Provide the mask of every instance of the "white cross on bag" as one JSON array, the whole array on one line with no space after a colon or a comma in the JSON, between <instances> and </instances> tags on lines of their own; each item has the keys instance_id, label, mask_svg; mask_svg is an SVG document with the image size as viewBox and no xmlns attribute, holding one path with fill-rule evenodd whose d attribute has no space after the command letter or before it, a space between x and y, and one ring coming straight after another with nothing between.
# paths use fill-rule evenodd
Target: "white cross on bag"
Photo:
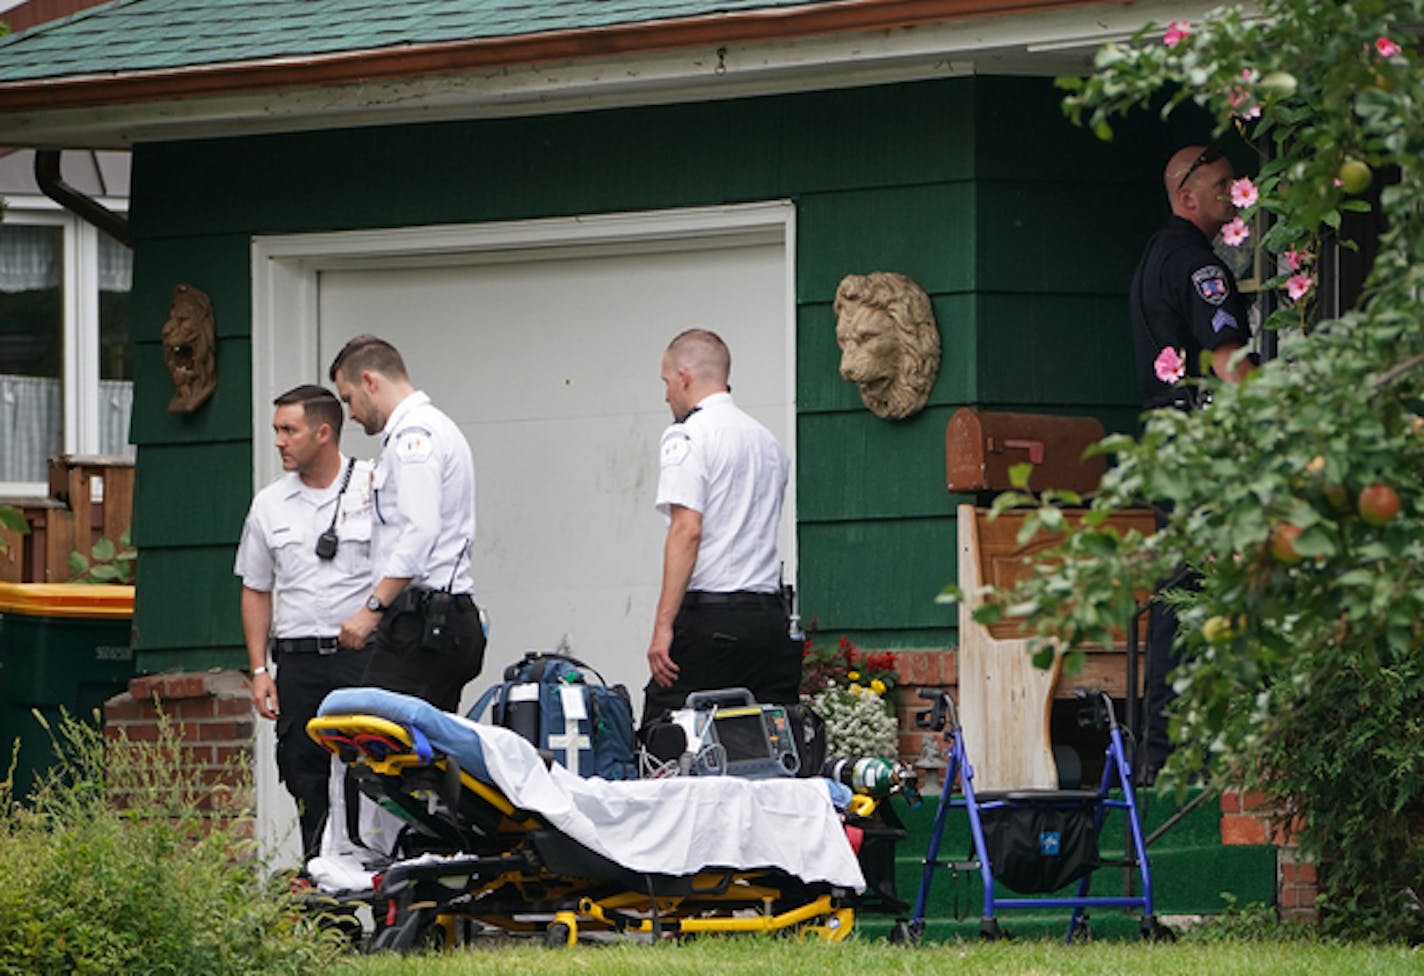
<instances>
[{"instance_id":1,"label":"white cross on bag","mask_svg":"<svg viewBox=\"0 0 1424 976\"><path fill-rule=\"evenodd\" d=\"M579 764L579 754L582 749L591 747L590 736L580 733L578 718L566 717L564 735L549 735L548 744L551 750L564 749L566 759L565 764L566 768L575 775L580 775Z\"/></svg>"}]
</instances>

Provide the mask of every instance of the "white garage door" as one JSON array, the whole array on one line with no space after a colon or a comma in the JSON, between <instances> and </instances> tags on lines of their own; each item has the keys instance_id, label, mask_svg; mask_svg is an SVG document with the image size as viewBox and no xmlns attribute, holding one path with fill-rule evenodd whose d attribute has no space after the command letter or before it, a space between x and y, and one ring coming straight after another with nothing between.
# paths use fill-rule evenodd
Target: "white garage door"
<instances>
[{"instance_id":1,"label":"white garage door","mask_svg":"<svg viewBox=\"0 0 1424 976\"><path fill-rule=\"evenodd\" d=\"M737 401L771 428L795 458L793 210L788 202L520 222L258 238L253 245L253 426L257 432L255 485L262 486L278 473L268 433L273 396L299 383L322 380L336 350L352 335L367 331L391 340L403 352L414 382L459 423L474 450L478 485L478 536L474 548L475 591L493 619L484 684L528 648L550 649L567 635L576 653L636 693L646 679L644 657L659 580L663 526L653 509L658 435L669 420L657 367L668 341L684 328L705 327L720 333L732 348L732 388ZM781 527L788 580L795 576L794 488ZM348 423L342 445L357 456L374 456L376 441Z\"/></svg>"},{"instance_id":2,"label":"white garage door","mask_svg":"<svg viewBox=\"0 0 1424 976\"><path fill-rule=\"evenodd\" d=\"M472 553L477 596L492 618L486 681L527 649L550 649L566 638L577 655L636 693L647 677L643 658L660 581L663 523L653 510L658 436L670 419L658 373L662 351L673 335L689 326L709 327L725 337L734 352L733 395L787 444L790 434L783 246L763 244L710 249L542 256L514 263L322 272L319 287L320 350L327 361L351 335L367 331L391 340L405 355L413 381L455 420L471 443L477 467L477 537ZM353 454L373 455L376 441L349 424L343 438Z\"/></svg>"},{"instance_id":3,"label":"white garage door","mask_svg":"<svg viewBox=\"0 0 1424 976\"><path fill-rule=\"evenodd\" d=\"M527 649L550 649L567 637L574 654L631 689L637 714L647 673L644 657L660 580L664 524L653 509L659 433L670 420L658 371L666 342L686 327L708 327L726 338L733 355L732 386L737 402L772 429L794 459L794 210L785 202L749 206L486 225L259 238L253 245L255 486L264 485L279 473L269 435L272 397L299 383L325 380L330 360L348 337L365 331L387 338L402 351L414 382L459 423L474 451L478 488L474 574L478 599L491 615L491 639L484 674L466 690L465 705ZM295 810L274 776L270 722L260 728L257 771L259 833L278 864L295 858ZM794 471L780 534L788 581L795 578ZM372 458L379 445L348 423L342 445L349 453Z\"/></svg>"}]
</instances>

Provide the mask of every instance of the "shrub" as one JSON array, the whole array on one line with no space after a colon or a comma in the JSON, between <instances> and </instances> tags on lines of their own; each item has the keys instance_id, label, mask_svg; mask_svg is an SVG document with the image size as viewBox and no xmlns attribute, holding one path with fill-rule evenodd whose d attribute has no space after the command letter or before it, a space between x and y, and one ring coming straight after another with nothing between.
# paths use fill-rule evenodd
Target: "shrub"
<instances>
[{"instance_id":1,"label":"shrub","mask_svg":"<svg viewBox=\"0 0 1424 976\"><path fill-rule=\"evenodd\" d=\"M97 728L66 716L51 732L59 760L24 802L13 795L10 777L0 784L0 946L0 973L149 974L260 974L312 972L336 958L336 943L297 910L289 895L265 884L249 836L250 820L230 800L241 793L211 786L213 768L193 765L185 756L178 727L164 722L156 743L133 743L121 736L107 745ZM247 779L245 769L221 770L218 779L227 781Z\"/></svg>"}]
</instances>

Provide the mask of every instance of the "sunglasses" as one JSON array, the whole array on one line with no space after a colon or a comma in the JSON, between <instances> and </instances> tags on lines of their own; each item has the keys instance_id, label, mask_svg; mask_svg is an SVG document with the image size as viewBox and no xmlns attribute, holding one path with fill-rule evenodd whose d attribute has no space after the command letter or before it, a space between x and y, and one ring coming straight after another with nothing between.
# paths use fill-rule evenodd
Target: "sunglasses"
<instances>
[{"instance_id":1,"label":"sunglasses","mask_svg":"<svg viewBox=\"0 0 1424 976\"><path fill-rule=\"evenodd\" d=\"M1203 149L1187 169L1181 178L1177 186L1177 190L1182 189L1193 173L1202 166L1209 165L1224 157L1225 153L1219 146L1211 145Z\"/></svg>"}]
</instances>

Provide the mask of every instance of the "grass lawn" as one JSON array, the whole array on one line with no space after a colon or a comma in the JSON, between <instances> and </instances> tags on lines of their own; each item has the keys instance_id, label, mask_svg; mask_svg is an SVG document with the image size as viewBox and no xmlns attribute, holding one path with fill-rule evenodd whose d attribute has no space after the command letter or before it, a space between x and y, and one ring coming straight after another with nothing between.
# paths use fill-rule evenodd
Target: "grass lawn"
<instances>
[{"instance_id":1,"label":"grass lawn","mask_svg":"<svg viewBox=\"0 0 1424 976\"><path fill-rule=\"evenodd\" d=\"M1395 947L1344 946L1301 940L1276 941L1184 942L1173 945L1113 942L1069 946L1045 941L945 944L903 950L880 940L852 940L844 944L804 943L765 937L732 937L656 946L631 944L583 945L570 949L548 949L538 946L463 949L425 956L369 956L354 958L340 969L351 976L450 976L483 973L529 976L665 976L670 973L723 974L775 974L779 976L891 976L895 974L939 974L955 976L1110 976L1117 974L1164 976L1263 976L1267 974L1373 976L1424 973L1424 950Z\"/></svg>"}]
</instances>

